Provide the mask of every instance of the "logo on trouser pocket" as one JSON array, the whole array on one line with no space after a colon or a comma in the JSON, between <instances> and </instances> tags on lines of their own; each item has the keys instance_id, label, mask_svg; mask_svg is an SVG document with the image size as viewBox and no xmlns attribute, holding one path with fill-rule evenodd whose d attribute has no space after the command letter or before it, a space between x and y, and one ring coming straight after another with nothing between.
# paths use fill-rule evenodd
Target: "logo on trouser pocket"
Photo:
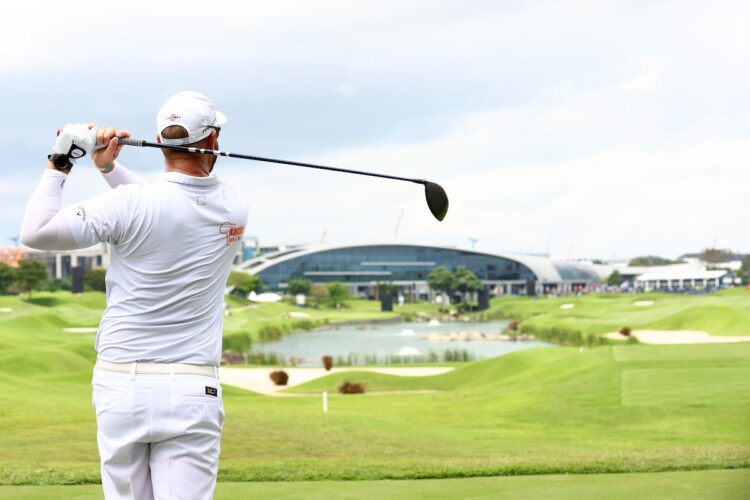
<instances>
[{"instance_id":1,"label":"logo on trouser pocket","mask_svg":"<svg viewBox=\"0 0 750 500\"><path fill-rule=\"evenodd\" d=\"M205 394L208 395L212 396L217 397L218 393L217 388L212 387L208 386L205 386Z\"/></svg>"}]
</instances>

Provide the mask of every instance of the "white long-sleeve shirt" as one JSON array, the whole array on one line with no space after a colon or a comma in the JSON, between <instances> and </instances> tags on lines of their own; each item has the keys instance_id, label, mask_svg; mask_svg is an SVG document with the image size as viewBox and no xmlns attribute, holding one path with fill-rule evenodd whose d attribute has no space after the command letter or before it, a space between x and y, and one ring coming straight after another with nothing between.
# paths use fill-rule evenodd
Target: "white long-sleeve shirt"
<instances>
[{"instance_id":1,"label":"white long-sleeve shirt","mask_svg":"<svg viewBox=\"0 0 750 500\"><path fill-rule=\"evenodd\" d=\"M195 177L173 172L165 173L153 182L147 183L119 164L105 178L115 189L61 209L61 196L67 175L53 170L45 171L27 206L21 233L23 243L33 248L56 250L84 248L102 241L110 245L111 258L106 277L107 303L97 334L96 349L101 359L116 362L149 361L218 365L221 357L222 313L223 295L232 260L242 239L248 212L247 202L241 194L215 176Z\"/></svg>"}]
</instances>

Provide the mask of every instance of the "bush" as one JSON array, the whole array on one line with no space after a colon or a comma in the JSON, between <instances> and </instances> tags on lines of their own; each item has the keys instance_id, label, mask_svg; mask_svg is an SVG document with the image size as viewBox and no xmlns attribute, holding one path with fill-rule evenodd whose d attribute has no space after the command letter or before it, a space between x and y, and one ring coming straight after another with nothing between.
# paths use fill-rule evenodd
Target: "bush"
<instances>
[{"instance_id":1,"label":"bush","mask_svg":"<svg viewBox=\"0 0 750 500\"><path fill-rule=\"evenodd\" d=\"M310 290L309 297L310 301L314 307L318 308L321 304L321 303L325 301L330 297L330 293L327 287L320 285L313 285Z\"/></svg>"},{"instance_id":2,"label":"bush","mask_svg":"<svg viewBox=\"0 0 750 500\"><path fill-rule=\"evenodd\" d=\"M390 295L397 298L400 289L399 287L390 283L378 283L377 286L378 292L378 296L381 297L384 295Z\"/></svg>"},{"instance_id":3,"label":"bush","mask_svg":"<svg viewBox=\"0 0 750 500\"><path fill-rule=\"evenodd\" d=\"M509 331L516 332L519 330L519 326L520 324L519 320L513 320L508 323L507 328Z\"/></svg>"},{"instance_id":4,"label":"bush","mask_svg":"<svg viewBox=\"0 0 750 500\"><path fill-rule=\"evenodd\" d=\"M338 282L332 282L325 285L329 293L329 297L328 301L330 305L338 307L344 303L349 297L349 295L347 286L342 283Z\"/></svg>"},{"instance_id":5,"label":"bush","mask_svg":"<svg viewBox=\"0 0 750 500\"><path fill-rule=\"evenodd\" d=\"M19 259L18 266L14 273L15 277L14 284L20 292L26 292L30 300L32 290L37 288L48 279L48 274L47 267L39 261L30 259Z\"/></svg>"},{"instance_id":6,"label":"bush","mask_svg":"<svg viewBox=\"0 0 750 500\"><path fill-rule=\"evenodd\" d=\"M458 311L461 313L467 313L471 312L472 308L472 306L465 302L463 302L457 306Z\"/></svg>"},{"instance_id":7,"label":"bush","mask_svg":"<svg viewBox=\"0 0 750 500\"><path fill-rule=\"evenodd\" d=\"M238 352L233 351L229 350L225 350L222 354L221 364L224 365L241 364L245 363L245 359L244 355Z\"/></svg>"},{"instance_id":8,"label":"bush","mask_svg":"<svg viewBox=\"0 0 750 500\"><path fill-rule=\"evenodd\" d=\"M84 274L84 285L94 290L104 292L106 291L105 280L106 273L105 269L101 268L94 268L96 269L91 269Z\"/></svg>"},{"instance_id":9,"label":"bush","mask_svg":"<svg viewBox=\"0 0 750 500\"><path fill-rule=\"evenodd\" d=\"M303 319L292 322L291 327L293 331L301 330L308 332L312 330L318 326L318 322L311 320L307 319Z\"/></svg>"},{"instance_id":10,"label":"bush","mask_svg":"<svg viewBox=\"0 0 750 500\"><path fill-rule=\"evenodd\" d=\"M48 279L44 284L42 288L45 291L55 292L60 290L69 291L71 290L71 283L70 279Z\"/></svg>"},{"instance_id":11,"label":"bush","mask_svg":"<svg viewBox=\"0 0 750 500\"><path fill-rule=\"evenodd\" d=\"M259 277L242 272L233 271L230 274L227 281L227 286L234 286L232 294L240 296L244 298L252 291L258 292L262 291L263 287Z\"/></svg>"},{"instance_id":12,"label":"bush","mask_svg":"<svg viewBox=\"0 0 750 500\"><path fill-rule=\"evenodd\" d=\"M274 352L267 353L265 352L257 352L251 351L246 354L247 364L274 366L285 366L287 363L284 357Z\"/></svg>"},{"instance_id":13,"label":"bush","mask_svg":"<svg viewBox=\"0 0 750 500\"><path fill-rule=\"evenodd\" d=\"M527 322L521 326L521 332L527 334L532 334L536 339L567 346L585 346L592 347L607 344L607 339L598 335L587 335L578 330L568 328L564 326L534 327Z\"/></svg>"},{"instance_id":14,"label":"bush","mask_svg":"<svg viewBox=\"0 0 750 500\"><path fill-rule=\"evenodd\" d=\"M222 350L225 351L229 350L241 353L245 353L250 349L252 342L250 335L245 332L241 333L223 336L222 341Z\"/></svg>"},{"instance_id":15,"label":"bush","mask_svg":"<svg viewBox=\"0 0 750 500\"><path fill-rule=\"evenodd\" d=\"M322 357L322 359L324 367L326 371L330 371L333 366L333 358L327 355Z\"/></svg>"},{"instance_id":16,"label":"bush","mask_svg":"<svg viewBox=\"0 0 750 500\"><path fill-rule=\"evenodd\" d=\"M619 333L622 335L626 337L630 337L631 333L631 329L630 327L624 326L625 327L620 328Z\"/></svg>"},{"instance_id":17,"label":"bush","mask_svg":"<svg viewBox=\"0 0 750 500\"><path fill-rule=\"evenodd\" d=\"M363 383L344 381L338 388L339 392L343 394L358 394L365 393L365 387Z\"/></svg>"},{"instance_id":18,"label":"bush","mask_svg":"<svg viewBox=\"0 0 750 500\"><path fill-rule=\"evenodd\" d=\"M291 295L296 295L301 294L308 295L312 286L312 282L310 280L298 279L293 279L288 282L286 289L286 292Z\"/></svg>"},{"instance_id":19,"label":"bush","mask_svg":"<svg viewBox=\"0 0 750 500\"><path fill-rule=\"evenodd\" d=\"M469 362L474 360L476 358L469 351L465 350L457 350L448 350L443 353L443 358L445 362Z\"/></svg>"},{"instance_id":20,"label":"bush","mask_svg":"<svg viewBox=\"0 0 750 500\"><path fill-rule=\"evenodd\" d=\"M263 325L259 330L259 337L262 342L267 342L279 340L281 339L283 334L282 330L278 327L273 325Z\"/></svg>"},{"instance_id":21,"label":"bush","mask_svg":"<svg viewBox=\"0 0 750 500\"><path fill-rule=\"evenodd\" d=\"M0 293L5 293L14 281L15 279L15 270L7 264L0 262Z\"/></svg>"},{"instance_id":22,"label":"bush","mask_svg":"<svg viewBox=\"0 0 750 500\"><path fill-rule=\"evenodd\" d=\"M270 376L271 380L273 381L275 385L286 386L288 382L289 376L284 370L278 370L271 373Z\"/></svg>"}]
</instances>

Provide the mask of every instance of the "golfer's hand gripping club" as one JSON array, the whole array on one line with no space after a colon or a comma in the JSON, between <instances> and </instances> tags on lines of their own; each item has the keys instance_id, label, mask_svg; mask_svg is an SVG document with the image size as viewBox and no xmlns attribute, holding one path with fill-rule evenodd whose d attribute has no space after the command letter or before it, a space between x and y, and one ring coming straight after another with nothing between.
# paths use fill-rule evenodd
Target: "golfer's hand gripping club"
<instances>
[{"instance_id":1,"label":"golfer's hand gripping club","mask_svg":"<svg viewBox=\"0 0 750 500\"><path fill-rule=\"evenodd\" d=\"M53 147L53 153L49 159L54 163L56 167L62 170L71 170L76 160L83 157L87 154L91 153L96 145L96 141L98 128L81 123L75 124L68 124L58 133L56 141Z\"/></svg>"}]
</instances>

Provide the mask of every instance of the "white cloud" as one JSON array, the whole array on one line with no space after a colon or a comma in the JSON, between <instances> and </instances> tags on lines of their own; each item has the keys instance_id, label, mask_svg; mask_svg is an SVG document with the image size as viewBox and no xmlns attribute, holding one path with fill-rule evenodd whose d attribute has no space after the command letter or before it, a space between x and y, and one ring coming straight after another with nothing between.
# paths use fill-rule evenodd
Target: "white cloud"
<instances>
[{"instance_id":1,"label":"white cloud","mask_svg":"<svg viewBox=\"0 0 750 500\"><path fill-rule=\"evenodd\" d=\"M443 224L431 218L418 185L221 159L218 171L245 187L252 200L251 233L270 243L317 242L325 229L331 242L391 240L400 210L404 209L398 240L469 246L468 237L479 238L478 249L566 253L600 256L658 253L673 255L712 244L750 252L750 234L741 226L750 216L743 189L750 184L749 66L747 62L748 4L741 2L476 2L218 2L210 8L199 2L136 2L124 7L98 1L67 3L13 3L0 18L0 69L8 96L30 92L21 82L43 75L51 88L59 84L54 72L80 75L74 85L59 92L73 102L84 101L111 117L121 117L133 105L105 92L111 73L129 82L133 97L149 102L198 82L216 81L222 102L288 102L294 111L283 117L304 116L331 137L289 158L435 180L447 188L452 208ZM13 189L1 189L0 210L13 215L6 232L20 224L20 211L42 165L34 158L26 171L14 165ZM291 144L300 139L275 120L273 108L266 117L237 112L223 137L234 137L242 146L222 142L228 150L246 151L242 120L261 122ZM12 128L19 145L37 148L39 122L60 106L40 89L38 108ZM95 172L76 168L65 196L70 202L105 189ZM352 129L363 131L345 146L333 140ZM366 139L374 127L373 119L387 124L379 137ZM330 108L341 105L343 115L326 115ZM151 84L157 72L161 86Z\"/></svg>"},{"instance_id":2,"label":"white cloud","mask_svg":"<svg viewBox=\"0 0 750 500\"><path fill-rule=\"evenodd\" d=\"M336 94L346 98L354 96L357 94L357 91L353 85L349 84L342 84L337 87L335 91Z\"/></svg>"}]
</instances>

